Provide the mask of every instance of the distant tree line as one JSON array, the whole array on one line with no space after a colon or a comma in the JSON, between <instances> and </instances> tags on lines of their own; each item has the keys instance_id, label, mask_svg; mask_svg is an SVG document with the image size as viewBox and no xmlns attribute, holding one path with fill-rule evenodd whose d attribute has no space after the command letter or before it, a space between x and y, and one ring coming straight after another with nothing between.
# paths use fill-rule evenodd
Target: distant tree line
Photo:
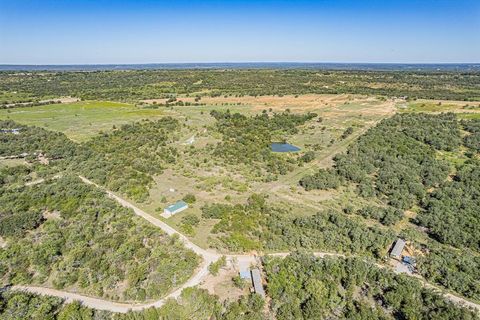
<instances>
[{"instance_id":1,"label":"distant tree line","mask_svg":"<svg viewBox=\"0 0 480 320\"><path fill-rule=\"evenodd\" d=\"M191 70L141 70L119 71L69 72L40 71L36 72L0 72L0 104L35 100L67 95L84 99L127 101L136 101L153 98L168 97L177 94L219 96L242 96L318 94L360 94L380 96L437 99L478 101L480 96L480 72L466 72L444 71L440 72L412 71L317 70L313 69L305 70L294 69L284 70L275 69L207 70Z\"/></svg>"}]
</instances>

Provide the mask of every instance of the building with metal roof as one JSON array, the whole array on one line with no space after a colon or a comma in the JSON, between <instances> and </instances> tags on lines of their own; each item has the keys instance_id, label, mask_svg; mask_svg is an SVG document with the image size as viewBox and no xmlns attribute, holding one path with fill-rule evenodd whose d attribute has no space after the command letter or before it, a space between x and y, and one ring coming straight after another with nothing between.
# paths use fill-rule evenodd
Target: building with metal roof
<instances>
[{"instance_id":1,"label":"building with metal roof","mask_svg":"<svg viewBox=\"0 0 480 320\"><path fill-rule=\"evenodd\" d=\"M406 242L402 239L398 238L393 248L390 253L390 256L394 258L400 259L404 248L406 244Z\"/></svg>"},{"instance_id":2,"label":"building with metal roof","mask_svg":"<svg viewBox=\"0 0 480 320\"><path fill-rule=\"evenodd\" d=\"M265 298L265 292L262 283L260 271L259 269L253 269L251 270L252 280L255 292L256 293L260 295L264 298Z\"/></svg>"},{"instance_id":3,"label":"building with metal roof","mask_svg":"<svg viewBox=\"0 0 480 320\"><path fill-rule=\"evenodd\" d=\"M165 218L168 218L175 214L180 212L188 208L188 204L185 202L181 200L165 208L163 213L161 216Z\"/></svg>"}]
</instances>

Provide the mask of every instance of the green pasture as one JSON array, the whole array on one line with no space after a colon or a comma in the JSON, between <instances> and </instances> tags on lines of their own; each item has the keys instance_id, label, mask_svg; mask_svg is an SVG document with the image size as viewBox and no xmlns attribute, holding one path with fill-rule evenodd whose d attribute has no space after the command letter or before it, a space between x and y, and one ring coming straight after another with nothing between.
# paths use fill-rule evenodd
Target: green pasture
<instances>
[{"instance_id":1,"label":"green pasture","mask_svg":"<svg viewBox=\"0 0 480 320\"><path fill-rule=\"evenodd\" d=\"M33 125L52 130L64 132L71 139L77 141L84 141L101 131L110 130L114 125L116 126L143 119L153 119L161 117L165 114L162 109L150 109L140 108L130 104L102 101L84 101L66 104L56 104L24 108L20 108L4 109L0 110L0 119L10 119L26 125Z\"/></svg>"},{"instance_id":2,"label":"green pasture","mask_svg":"<svg viewBox=\"0 0 480 320\"><path fill-rule=\"evenodd\" d=\"M462 119L471 120L476 119L480 119L480 113L461 113L457 114L457 116Z\"/></svg>"},{"instance_id":3,"label":"green pasture","mask_svg":"<svg viewBox=\"0 0 480 320\"><path fill-rule=\"evenodd\" d=\"M461 109L461 106L454 104L427 101L423 101L421 102L414 102L408 103L407 108L406 108L401 111L408 112L448 112L456 110Z\"/></svg>"},{"instance_id":4,"label":"green pasture","mask_svg":"<svg viewBox=\"0 0 480 320\"><path fill-rule=\"evenodd\" d=\"M12 167L21 165L25 165L26 163L24 159L0 159L0 168L5 167Z\"/></svg>"}]
</instances>

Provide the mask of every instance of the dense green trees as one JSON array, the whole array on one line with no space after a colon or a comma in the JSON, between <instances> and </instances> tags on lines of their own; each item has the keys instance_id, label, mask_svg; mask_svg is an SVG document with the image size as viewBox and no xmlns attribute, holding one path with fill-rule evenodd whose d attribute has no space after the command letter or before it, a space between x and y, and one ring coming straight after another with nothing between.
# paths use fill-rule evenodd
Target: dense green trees
<instances>
[{"instance_id":1,"label":"dense green trees","mask_svg":"<svg viewBox=\"0 0 480 320\"><path fill-rule=\"evenodd\" d=\"M307 191L315 189L319 189L323 190L330 189L335 189L339 187L342 183L344 179L339 175L337 174L335 170L331 169L319 169L316 174L306 176L301 179L299 183Z\"/></svg>"},{"instance_id":2,"label":"dense green trees","mask_svg":"<svg viewBox=\"0 0 480 320\"><path fill-rule=\"evenodd\" d=\"M480 273L477 271L480 270L480 255L467 249L463 249L460 253L457 249L453 249L446 246L440 246L434 243L429 243L429 251L427 255L419 257L418 262L418 269L421 275L425 277L429 282L436 283L444 287L459 293L464 296L470 298L480 301Z\"/></svg>"},{"instance_id":3,"label":"dense green trees","mask_svg":"<svg viewBox=\"0 0 480 320\"><path fill-rule=\"evenodd\" d=\"M326 258L322 259L303 254L295 253L284 259L268 257L265 261L265 269L267 276L267 292L271 299L270 317L263 313L264 302L260 296L253 294L241 297L238 301L221 303L217 297L202 289L190 288L185 289L177 300L171 299L159 309L152 308L139 312L130 312L126 314L117 314L89 309L77 303L64 304L61 299L11 291L0 292L0 317L6 320L29 319L73 319L92 320L96 319L127 320L186 320L191 319L208 320L267 319L273 316L277 319L320 319L324 318L351 319L478 319L478 314L449 302L437 293L422 287L418 280L404 276L400 276L357 259Z\"/></svg>"},{"instance_id":4,"label":"dense green trees","mask_svg":"<svg viewBox=\"0 0 480 320\"><path fill-rule=\"evenodd\" d=\"M84 293L115 299L142 300L159 297L188 279L197 265L199 259L193 252L185 249L179 240L168 236L105 196L102 192L82 182L76 177L68 176L28 187L17 187L4 184L0 187L0 195L2 206L0 210L1 231L8 245L0 250L0 277L3 283L23 284L34 283L39 284L52 283L54 287L67 289L74 286ZM35 219L28 220L27 214L35 215Z\"/></svg>"},{"instance_id":5,"label":"dense green trees","mask_svg":"<svg viewBox=\"0 0 480 320\"><path fill-rule=\"evenodd\" d=\"M264 231L262 234L267 249L279 251L291 249L307 249L325 251L340 252L348 254L357 254L371 256L378 258L384 257L389 246L395 238L394 232L387 231L371 226L367 226L343 215L337 212L328 211L326 212L320 212L312 216L292 218L287 214L272 215L267 223L268 227L268 232Z\"/></svg>"},{"instance_id":6,"label":"dense green trees","mask_svg":"<svg viewBox=\"0 0 480 320\"><path fill-rule=\"evenodd\" d=\"M476 119L469 121L465 121L462 123L464 127L465 130L469 132L464 138L464 145L468 147L477 152L480 152L480 119Z\"/></svg>"},{"instance_id":7,"label":"dense green trees","mask_svg":"<svg viewBox=\"0 0 480 320\"><path fill-rule=\"evenodd\" d=\"M13 236L22 237L28 231L34 229L40 225L44 220L42 212L39 208L32 205L35 195L27 192L19 192L18 187L23 188L24 184L29 180L32 168L24 166L18 166L14 167L0 168L0 202L2 205L0 209L0 236L5 237Z\"/></svg>"},{"instance_id":8,"label":"dense green trees","mask_svg":"<svg viewBox=\"0 0 480 320\"><path fill-rule=\"evenodd\" d=\"M271 152L270 145L275 139L282 139L284 136L294 134L298 131L297 127L303 124L307 121L317 116L315 113L299 114L293 114L288 112L269 114L265 113L251 117L248 117L239 113L221 112L213 110L210 114L217 120L216 125L216 130L222 134L222 142L217 145L212 156L224 158L228 163L235 164L240 163L250 165L261 166L268 172L275 174L285 174L291 169L296 162L293 158L288 158Z\"/></svg>"},{"instance_id":9,"label":"dense green trees","mask_svg":"<svg viewBox=\"0 0 480 320\"><path fill-rule=\"evenodd\" d=\"M37 102L42 99L58 97L68 95L86 99L121 100L136 100L162 97L171 99L174 94L197 94L201 91L203 95L217 96L224 95L275 95L317 93L325 93L329 94L346 93L393 96L408 96L412 98L427 98L461 100L478 100L480 77L478 72L460 72L372 71L359 70L355 71L279 69L275 70L261 69L211 70L150 70L71 72L0 72L0 104L27 101Z\"/></svg>"},{"instance_id":10,"label":"dense green trees","mask_svg":"<svg viewBox=\"0 0 480 320\"><path fill-rule=\"evenodd\" d=\"M393 225L399 221L403 218L403 213L401 210L391 207L368 206L356 211L356 214L363 216L365 218L369 218L377 220L381 223L385 225Z\"/></svg>"},{"instance_id":11,"label":"dense green trees","mask_svg":"<svg viewBox=\"0 0 480 320\"><path fill-rule=\"evenodd\" d=\"M340 155L335 158L335 167L338 174L353 182L358 184L359 193L363 195L375 195L386 198L388 204L401 209L407 209L424 197L427 189L437 185L446 179L450 166L445 162L437 159L435 148L443 150L451 150L459 146L460 136L455 116L451 114L434 115L414 114L402 114L382 121L379 125L371 129L350 146L346 154Z\"/></svg>"},{"instance_id":12,"label":"dense green trees","mask_svg":"<svg viewBox=\"0 0 480 320\"><path fill-rule=\"evenodd\" d=\"M266 319L263 310L264 302L262 298L255 294L241 297L237 301L221 303L218 297L210 294L204 289L192 288L185 288L178 299L170 299L160 308L150 308L143 311L129 312L125 314L95 310L87 308L76 302L66 304L61 299L35 295L28 293L7 290L0 293L0 319L5 320L21 320L25 319L44 320L158 320L210 320L214 319L221 320L256 320Z\"/></svg>"},{"instance_id":13,"label":"dense green trees","mask_svg":"<svg viewBox=\"0 0 480 320\"><path fill-rule=\"evenodd\" d=\"M7 133L0 133L0 156L16 156L25 153L31 158L35 158L34 153L44 153L48 158L52 159L69 157L73 156L76 150L76 145L71 141L62 133L52 132L38 127L21 125L10 120L0 121L0 129L8 129L19 128L19 134Z\"/></svg>"},{"instance_id":14,"label":"dense green trees","mask_svg":"<svg viewBox=\"0 0 480 320\"><path fill-rule=\"evenodd\" d=\"M18 184L22 185L31 180L31 175L34 171L32 167L19 165L17 166L0 168L0 187L3 187L5 185L9 185Z\"/></svg>"},{"instance_id":15,"label":"dense green trees","mask_svg":"<svg viewBox=\"0 0 480 320\"><path fill-rule=\"evenodd\" d=\"M358 193L365 197L377 197L384 200L392 206L401 209L407 209L418 203L423 209L420 213L417 220L419 224L428 228L428 233L440 242L450 244L460 248L469 247L476 250L480 249L479 208L478 198L480 175L480 166L477 159L468 161L457 171L451 182L446 179L450 170L449 165L438 157L438 150L451 151L458 149L462 141L460 135L458 122L453 114L428 115L424 114L402 114L383 121L377 126L371 129L349 148L346 154L337 156L335 160L335 170L320 170L317 174L302 178L300 184L308 190L315 188L323 189L335 187L340 184L335 174L357 184ZM400 218L399 211L389 210L382 213L368 209L359 211L362 216L375 218L385 224L391 224ZM463 121L462 126L471 133L464 140L468 147L468 138L473 136L480 126L477 121ZM426 192L429 188L434 188L432 193Z\"/></svg>"},{"instance_id":16,"label":"dense green trees","mask_svg":"<svg viewBox=\"0 0 480 320\"><path fill-rule=\"evenodd\" d=\"M169 116L157 121L143 121L139 123L124 125L120 128L110 133L101 134L82 144L77 144L68 139L63 133L58 133L35 127L23 126L11 121L0 121L0 128L20 128L20 134L15 135L10 133L0 135L0 156L18 155L26 152L30 158L35 158L34 153L43 153L48 159L63 159L56 162L65 169L80 174L115 191L119 191L138 201L144 201L148 195L148 189L153 180L152 176L161 173L166 166L175 162L178 155L176 148L170 146L179 127L179 122Z\"/></svg>"},{"instance_id":17,"label":"dense green trees","mask_svg":"<svg viewBox=\"0 0 480 320\"><path fill-rule=\"evenodd\" d=\"M370 257L380 260L387 256L387 251L398 235L391 230L368 225L358 220L335 211L320 212L312 216L298 217L292 217L291 212L280 208L265 201L257 195L257 201L250 200L246 205L227 205L215 204L203 208L204 217L220 220L213 230L219 237L220 243L214 242L213 246L225 247L234 251L247 251L255 249L263 249L267 251L286 251L294 249L306 249L316 251L336 252ZM466 297L479 299L480 279L477 271L480 267L479 254L464 248L461 252L438 244L431 240L426 245L419 245L425 253L419 257L418 270L428 280L446 288L451 289ZM367 206L354 213L365 217L376 219L386 225L393 224L404 215L400 210L390 207L381 207ZM477 237L473 232L470 237Z\"/></svg>"},{"instance_id":18,"label":"dense green trees","mask_svg":"<svg viewBox=\"0 0 480 320\"><path fill-rule=\"evenodd\" d=\"M159 309L151 308L143 311L124 314L115 314L103 311L92 310L75 303L66 304L60 299L7 290L0 293L0 317L6 320L29 319L44 319L59 320L73 319L92 320L96 319L127 320L186 320L191 319L208 320L267 319L273 316L277 319L320 319L324 318L347 319L480 319L475 312L458 306L446 300L438 293L422 287L418 280L405 276L397 275L358 259L326 258L316 258L310 255L294 253L284 259L268 257L263 260L267 277L267 293L271 299L270 309L271 315L267 316L263 311L264 303L260 296L253 294L241 297L237 301L221 303L217 296L211 295L204 289L192 288L185 289L177 300L171 299Z\"/></svg>"},{"instance_id":19,"label":"dense green trees","mask_svg":"<svg viewBox=\"0 0 480 320\"><path fill-rule=\"evenodd\" d=\"M63 301L58 298L39 296L27 293L10 291L0 292L0 315L1 319L6 320L34 319L37 320L63 320L72 319L93 320L93 311L81 306L77 303L73 303L68 305L63 305Z\"/></svg>"},{"instance_id":20,"label":"dense green trees","mask_svg":"<svg viewBox=\"0 0 480 320\"><path fill-rule=\"evenodd\" d=\"M283 251L298 248L366 255L378 258L385 256L386 251L395 238L394 233L371 226L367 226L338 212L320 212L312 216L298 217L292 217L289 211L267 202L265 197L253 194L248 200L246 204L240 205L212 204L202 208L204 218L221 220L213 227L212 233L216 235L221 243L215 242L210 244L215 247L225 247L233 251L248 251L258 249L263 249L277 251Z\"/></svg>"},{"instance_id":21,"label":"dense green trees","mask_svg":"<svg viewBox=\"0 0 480 320\"><path fill-rule=\"evenodd\" d=\"M82 174L96 182L114 191L119 191L138 201L147 199L149 186L154 182L152 176L163 172L167 165L175 163L178 153L177 149L169 145L172 141L179 127L178 121L168 116L157 121L143 121L139 123L124 125L119 129L112 132L99 135L79 146L76 156L68 161L71 169Z\"/></svg>"},{"instance_id":22,"label":"dense green trees","mask_svg":"<svg viewBox=\"0 0 480 320\"><path fill-rule=\"evenodd\" d=\"M432 291L424 288L416 279L397 275L359 260L353 259L326 258L322 259L307 255L295 253L284 259L276 258L267 258L265 266L268 279L267 291L272 300L272 307L277 319L321 319L325 318L348 319L475 319L479 317L473 312L456 306Z\"/></svg>"},{"instance_id":23,"label":"dense green trees","mask_svg":"<svg viewBox=\"0 0 480 320\"><path fill-rule=\"evenodd\" d=\"M451 181L446 181L426 197L421 206L425 209L420 213L417 218L419 224L428 228L427 232L440 242L452 245L459 248L468 247L480 252L480 160L470 160L461 167Z\"/></svg>"},{"instance_id":24,"label":"dense green trees","mask_svg":"<svg viewBox=\"0 0 480 320\"><path fill-rule=\"evenodd\" d=\"M393 225L403 217L402 210L417 206L418 216L412 221L424 227L426 232L434 239L442 243L456 247L462 251L453 250L447 246L441 246L435 241L429 241L419 262L420 273L428 279L465 296L478 299L480 284L477 271L480 267L478 256L480 249L480 163L475 154L476 147L469 138L475 135L480 126L478 121L462 121L461 124L468 133L463 140L464 145L473 149L473 153L465 153L470 159L460 163L455 163L456 168L441 158L445 151L452 153L461 153L462 139L460 133L460 125L453 114L428 115L424 114L401 114L385 120L362 136L348 148L347 153L336 157L334 169L320 170L316 174L302 178L300 184L307 190L315 188L324 189L338 186L342 178L357 185L357 192L364 197L371 197L386 202L386 207L368 206L353 212L366 218L373 218L385 225Z\"/></svg>"},{"instance_id":25,"label":"dense green trees","mask_svg":"<svg viewBox=\"0 0 480 320\"><path fill-rule=\"evenodd\" d=\"M365 197L375 196L385 200L389 205L401 209L408 209L424 197L427 189L436 186L445 180L449 172L448 162L437 159L436 150L454 150L460 145L461 139L457 121L454 114L429 115L425 114L398 114L391 118L384 120L378 125L370 130L349 147L346 153L335 156L335 170L338 175L349 181L357 184L358 193ZM333 171L320 170L316 175L304 177L300 182L306 189L334 187L339 184L339 179L334 177ZM328 184L323 181L338 182Z\"/></svg>"},{"instance_id":26,"label":"dense green trees","mask_svg":"<svg viewBox=\"0 0 480 320\"><path fill-rule=\"evenodd\" d=\"M259 238L262 233L262 227L266 225L266 220L269 214L273 214L274 209L267 205L264 196L253 194L248 199L247 204L243 205L212 204L202 207L202 217L209 219L219 219L220 221L213 228L212 233L218 235L221 244L212 243L212 246L226 246L229 250L236 251L248 251L261 248L261 244Z\"/></svg>"}]
</instances>

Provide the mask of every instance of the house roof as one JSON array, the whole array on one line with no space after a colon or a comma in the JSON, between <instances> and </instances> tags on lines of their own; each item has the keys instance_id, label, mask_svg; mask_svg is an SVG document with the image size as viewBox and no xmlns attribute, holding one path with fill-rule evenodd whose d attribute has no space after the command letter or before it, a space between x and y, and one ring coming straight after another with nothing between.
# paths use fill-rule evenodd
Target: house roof
<instances>
[{"instance_id":1,"label":"house roof","mask_svg":"<svg viewBox=\"0 0 480 320\"><path fill-rule=\"evenodd\" d=\"M259 269L252 269L251 271L252 279L255 291L255 292L263 297L265 297L265 293L263 287L261 279L261 277Z\"/></svg>"},{"instance_id":2,"label":"house roof","mask_svg":"<svg viewBox=\"0 0 480 320\"><path fill-rule=\"evenodd\" d=\"M398 258L401 254L403 250L406 243L405 242L403 239L398 239L395 244L393 250L392 248L391 255L393 256L397 256Z\"/></svg>"},{"instance_id":3,"label":"house roof","mask_svg":"<svg viewBox=\"0 0 480 320\"><path fill-rule=\"evenodd\" d=\"M166 208L168 211L172 212L185 207L188 207L188 204L185 202L181 200L171 205Z\"/></svg>"}]
</instances>

